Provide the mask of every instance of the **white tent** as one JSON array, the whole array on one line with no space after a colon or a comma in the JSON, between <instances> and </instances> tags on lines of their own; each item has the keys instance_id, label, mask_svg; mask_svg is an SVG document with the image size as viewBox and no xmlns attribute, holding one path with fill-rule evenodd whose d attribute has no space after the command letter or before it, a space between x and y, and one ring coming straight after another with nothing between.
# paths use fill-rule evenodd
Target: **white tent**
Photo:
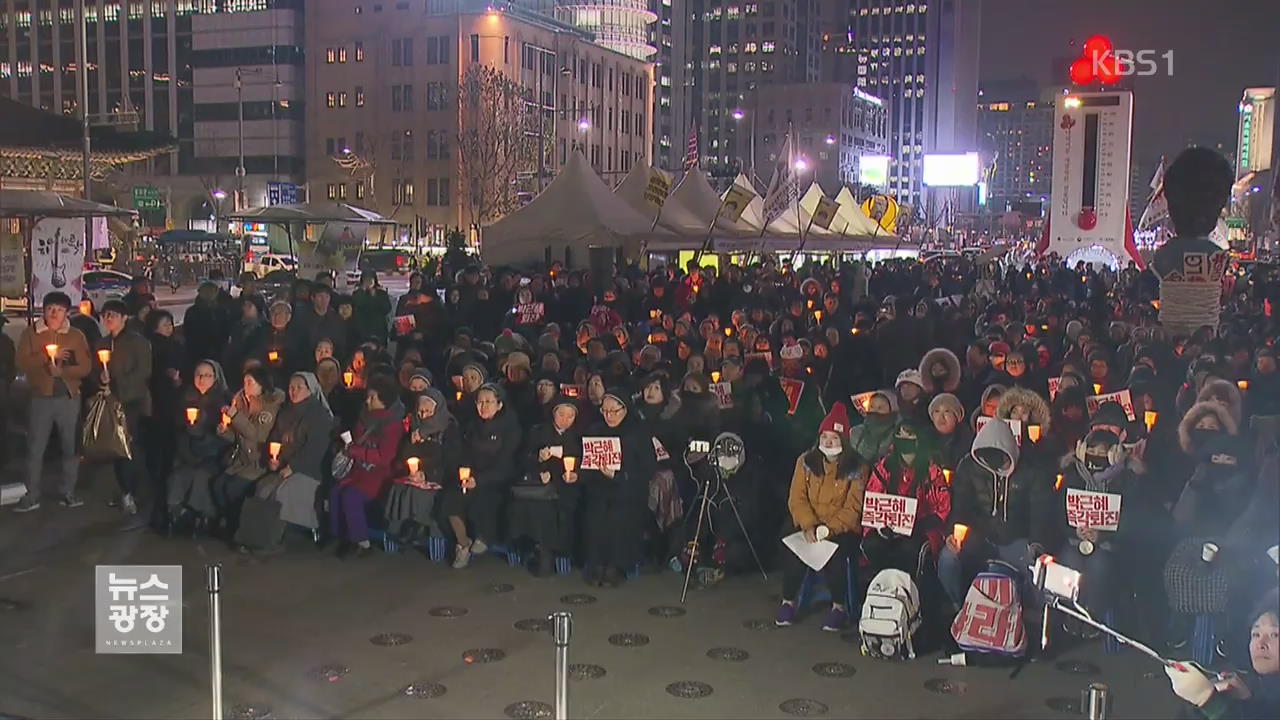
<instances>
[{"instance_id":1,"label":"white tent","mask_svg":"<svg viewBox=\"0 0 1280 720\"><path fill-rule=\"evenodd\" d=\"M698 230L704 235L714 219L715 221L714 235L727 234L737 236L751 235L753 231L750 225L724 215L716 216L720 213L723 202L722 196L716 194L705 174L699 169L695 168L686 173L680 183L672 192L667 202L675 205L698 219L699 225ZM664 205L662 224L667 225L666 220L667 211ZM758 229L753 232L758 234Z\"/></svg>"},{"instance_id":2,"label":"white tent","mask_svg":"<svg viewBox=\"0 0 1280 720\"><path fill-rule=\"evenodd\" d=\"M848 223L847 235L867 234L878 238L887 234L885 230L878 223L867 216L847 186L841 188L835 199L840 208L833 225L838 232L842 226L840 223Z\"/></svg>"},{"instance_id":3,"label":"white tent","mask_svg":"<svg viewBox=\"0 0 1280 720\"><path fill-rule=\"evenodd\" d=\"M482 237L482 253L487 263L494 265L542 264L549 250L552 259L564 260L580 266L586 263L589 248L637 246L650 232L652 221L613 192L595 173L580 152L574 152L555 179L531 202L484 229Z\"/></svg>"}]
</instances>

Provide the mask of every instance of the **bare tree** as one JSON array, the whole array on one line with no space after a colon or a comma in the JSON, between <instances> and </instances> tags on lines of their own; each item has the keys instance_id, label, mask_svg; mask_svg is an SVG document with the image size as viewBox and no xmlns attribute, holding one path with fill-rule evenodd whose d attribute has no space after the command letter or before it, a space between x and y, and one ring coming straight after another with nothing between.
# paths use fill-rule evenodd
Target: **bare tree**
<instances>
[{"instance_id":1,"label":"bare tree","mask_svg":"<svg viewBox=\"0 0 1280 720\"><path fill-rule=\"evenodd\" d=\"M541 113L531 92L495 68L473 64L465 72L459 87L459 134L457 143L460 181L459 194L473 224L491 223L519 206L518 185L520 175L537 171L539 154L551 141L540 138Z\"/></svg>"}]
</instances>

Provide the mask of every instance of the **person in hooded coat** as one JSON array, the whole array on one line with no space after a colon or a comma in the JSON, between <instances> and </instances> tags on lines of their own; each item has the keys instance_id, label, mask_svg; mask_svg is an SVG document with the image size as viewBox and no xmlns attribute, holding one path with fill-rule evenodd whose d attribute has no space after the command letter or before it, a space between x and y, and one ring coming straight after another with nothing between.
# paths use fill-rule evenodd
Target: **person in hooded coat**
<instances>
[{"instance_id":1,"label":"person in hooded coat","mask_svg":"<svg viewBox=\"0 0 1280 720\"><path fill-rule=\"evenodd\" d=\"M230 393L222 367L217 361L206 359L195 364L192 384L182 390L180 401L184 413L183 424L175 439L175 464L167 480L168 530L169 534L217 514L210 491L210 482L220 471L221 455L229 443L217 433L221 418L221 410L230 400ZM186 408L196 409L196 419L193 423L185 416Z\"/></svg>"},{"instance_id":2,"label":"person in hooded coat","mask_svg":"<svg viewBox=\"0 0 1280 720\"><path fill-rule=\"evenodd\" d=\"M512 542L525 537L531 539L537 547L537 561L532 570L536 577L547 577L553 573L555 556L572 556L576 534L576 518L581 492L576 464L571 472L567 467L568 463L576 463L582 456L581 436L575 427L577 418L577 405L571 398L558 396L551 401L544 422L533 427L526 439L520 458L520 474L511 489L512 497L508 507L508 535Z\"/></svg>"},{"instance_id":3,"label":"person in hooded coat","mask_svg":"<svg viewBox=\"0 0 1280 720\"><path fill-rule=\"evenodd\" d=\"M969 580L985 561L998 558L1020 569L1028 568L1032 560L1042 554L1046 546L1042 540L1052 505L1052 481L1020 462L1020 451L1008 424L1001 422L987 422L977 435L970 455L962 461L953 476L951 506L944 546L938 558L938 577L947 595L956 608L961 606ZM967 529L957 534L957 525L962 525Z\"/></svg>"},{"instance_id":4,"label":"person in hooded coat","mask_svg":"<svg viewBox=\"0 0 1280 720\"><path fill-rule=\"evenodd\" d=\"M867 480L866 491L917 499L916 517L910 536L900 535L888 526L877 529L865 528L862 545L870 564L872 575L885 568L895 568L910 574L918 585L924 585L926 574L932 570L941 547L943 533L951 508L950 488L938 463L936 440L929 426L906 417L895 428L890 452L874 466Z\"/></svg>"},{"instance_id":5,"label":"person in hooded coat","mask_svg":"<svg viewBox=\"0 0 1280 720\"><path fill-rule=\"evenodd\" d=\"M996 412L996 418L1004 420L1015 420L1020 422L1020 443L1022 454L1020 462L1024 465L1033 464L1045 471L1051 470L1062 453L1062 448L1050 441L1050 432L1052 417L1049 405L1042 396L1030 390L1019 387L1010 387L1001 397ZM1036 439L1031 438L1038 432Z\"/></svg>"},{"instance_id":6,"label":"person in hooded coat","mask_svg":"<svg viewBox=\"0 0 1280 720\"><path fill-rule=\"evenodd\" d=\"M498 542L498 520L507 489L518 474L517 456L522 440L522 430L514 411L506 406L506 397L501 385L486 382L475 394L476 421L464 431L460 467L468 468L468 478L446 483L441 514L447 518L456 542L453 568L460 569L467 567L473 555L483 555L488 549L488 542Z\"/></svg>"},{"instance_id":7,"label":"person in hooded coat","mask_svg":"<svg viewBox=\"0 0 1280 720\"><path fill-rule=\"evenodd\" d=\"M408 432L399 450L398 464L405 464L405 475L397 478L389 490L384 514L387 522L387 532L409 546L420 544L432 535L436 522L434 510L437 498L444 487L455 482L461 457L461 429L449 410L443 393L433 387L418 393L409 407ZM416 458L418 465L416 472L408 467L408 458Z\"/></svg>"},{"instance_id":8,"label":"person in hooded coat","mask_svg":"<svg viewBox=\"0 0 1280 720\"><path fill-rule=\"evenodd\" d=\"M1184 417L1179 426L1179 442L1184 453L1195 462L1195 468L1173 509L1174 521L1181 535L1198 537L1219 536L1225 534L1247 505L1253 494L1255 479L1251 448L1241 435L1234 416L1227 405L1211 400L1196 403Z\"/></svg>"},{"instance_id":9,"label":"person in hooded coat","mask_svg":"<svg viewBox=\"0 0 1280 720\"><path fill-rule=\"evenodd\" d=\"M925 396L932 398L942 393L955 393L960 386L962 379L962 373L959 360L953 351L940 347L929 350L922 359L918 368L919 376Z\"/></svg>"},{"instance_id":10,"label":"person in hooded coat","mask_svg":"<svg viewBox=\"0 0 1280 720\"><path fill-rule=\"evenodd\" d=\"M864 421L849 432L849 447L868 463L876 463L887 454L892 441L892 436L898 420L898 405L896 392L880 390L874 392L866 402L863 412Z\"/></svg>"},{"instance_id":11,"label":"person in hooded coat","mask_svg":"<svg viewBox=\"0 0 1280 720\"><path fill-rule=\"evenodd\" d=\"M608 438L615 438L621 446L621 467L582 468L580 473L585 493L585 539L586 559L585 578L588 583L615 588L641 559L646 520L649 516L648 505L649 484L657 469L657 458L651 434L639 414L632 409L629 392L624 389L608 390L600 406L602 421L583 434L584 450L590 439L599 442Z\"/></svg>"},{"instance_id":12,"label":"person in hooded coat","mask_svg":"<svg viewBox=\"0 0 1280 720\"><path fill-rule=\"evenodd\" d=\"M236 540L242 548L268 552L278 551L287 523L315 531L319 525L316 509L318 489L325 474L324 460L333 438L334 418L314 373L300 372L291 376L287 391L289 403L282 408L268 438L268 442L279 442L281 447L278 457L267 457L267 469L271 472L256 483L254 493L257 498L279 502L279 515L273 519L255 517L252 521L243 511Z\"/></svg>"}]
</instances>

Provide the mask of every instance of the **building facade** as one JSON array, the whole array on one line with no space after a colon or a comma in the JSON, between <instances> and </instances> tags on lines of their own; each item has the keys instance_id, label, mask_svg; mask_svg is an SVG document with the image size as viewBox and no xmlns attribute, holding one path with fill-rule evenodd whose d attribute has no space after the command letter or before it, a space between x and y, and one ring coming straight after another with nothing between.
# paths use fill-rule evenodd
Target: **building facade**
<instances>
[{"instance_id":1,"label":"building facade","mask_svg":"<svg viewBox=\"0 0 1280 720\"><path fill-rule=\"evenodd\" d=\"M974 150L977 136L978 59L981 3L955 0L835 0L824 4L821 25L824 79L850 83L886 101L890 119L889 142L890 165L887 192L906 204L919 207L924 200L923 157L926 153L960 153Z\"/></svg>"},{"instance_id":2,"label":"building facade","mask_svg":"<svg viewBox=\"0 0 1280 720\"><path fill-rule=\"evenodd\" d=\"M1259 172L1271 169L1273 146L1277 130L1276 117L1276 87L1254 87L1245 90L1238 108L1239 113L1236 161L1237 166L1236 177L1241 177L1250 172Z\"/></svg>"},{"instance_id":3,"label":"building facade","mask_svg":"<svg viewBox=\"0 0 1280 720\"><path fill-rule=\"evenodd\" d=\"M978 104L978 150L989 171L985 177L987 206L992 212L1003 212L1013 203L1044 202L1050 193L1055 106L1052 100L997 99L989 94L982 98L985 102Z\"/></svg>"},{"instance_id":4,"label":"building facade","mask_svg":"<svg viewBox=\"0 0 1280 720\"><path fill-rule=\"evenodd\" d=\"M833 197L843 185L856 185L859 179L860 157L867 155L886 155L888 150L889 116L883 101L848 84L827 82L759 86L758 91L761 110L756 121L744 116L750 138L747 155L738 162L749 173L755 167L764 175L784 150L785 138L789 128L796 140L795 159L803 164L802 185L814 179Z\"/></svg>"},{"instance_id":5,"label":"building facade","mask_svg":"<svg viewBox=\"0 0 1280 720\"><path fill-rule=\"evenodd\" d=\"M310 194L367 207L394 219L401 225L400 240L440 242L447 230L485 223L469 211L467 194L459 187L460 88L470 66L491 67L522 86L539 105L546 122L537 130L547 150L539 164L522 173L517 193L530 198L553 177L572 151L581 151L607 183L616 183L637 162L648 162L652 147L652 65L591 42L587 34L544 15L519 8L464 1L444 0L426 3L334 3L313 8L307 23L307 124L306 149Z\"/></svg>"}]
</instances>

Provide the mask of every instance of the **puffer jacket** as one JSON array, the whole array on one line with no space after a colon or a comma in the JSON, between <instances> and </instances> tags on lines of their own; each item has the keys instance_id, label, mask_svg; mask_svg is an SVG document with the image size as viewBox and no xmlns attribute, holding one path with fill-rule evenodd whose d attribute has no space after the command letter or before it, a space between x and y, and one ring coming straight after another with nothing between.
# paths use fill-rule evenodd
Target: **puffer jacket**
<instances>
[{"instance_id":1,"label":"puffer jacket","mask_svg":"<svg viewBox=\"0 0 1280 720\"><path fill-rule=\"evenodd\" d=\"M897 468L888 456L879 462L871 472L866 485L866 492L884 493L917 498L916 520L913 534L926 537L931 549L936 554L940 550L943 538L942 529L951 511L951 492L941 468L936 462L929 462L926 478L916 479L916 469L910 466Z\"/></svg>"},{"instance_id":2,"label":"puffer jacket","mask_svg":"<svg viewBox=\"0 0 1280 720\"><path fill-rule=\"evenodd\" d=\"M801 530L809 530L825 524L833 535L861 532L861 514L869 466L861 462L845 476L838 474L839 460L833 461L821 455L816 449L797 457L787 504L793 521ZM815 472L817 458L821 458L821 473Z\"/></svg>"},{"instance_id":3,"label":"puffer jacket","mask_svg":"<svg viewBox=\"0 0 1280 720\"><path fill-rule=\"evenodd\" d=\"M1045 547L1046 525L1051 508L1053 477L1019 463L1020 450L1008 425L1002 422L988 422L976 436L972 451L960 464L955 473L952 489L952 502L947 534L953 534L955 523L965 524L970 530L967 542L989 541L1001 546L1021 537ZM1011 461L1011 470L998 471L979 460L978 452L987 448L998 450Z\"/></svg>"},{"instance_id":4,"label":"puffer jacket","mask_svg":"<svg viewBox=\"0 0 1280 720\"><path fill-rule=\"evenodd\" d=\"M248 400L242 392L235 395L232 404L237 410L229 426L219 425L218 434L225 439L233 440L235 444L225 473L239 477L256 480L265 473L264 457L266 443L285 398L285 393L279 389Z\"/></svg>"}]
</instances>

